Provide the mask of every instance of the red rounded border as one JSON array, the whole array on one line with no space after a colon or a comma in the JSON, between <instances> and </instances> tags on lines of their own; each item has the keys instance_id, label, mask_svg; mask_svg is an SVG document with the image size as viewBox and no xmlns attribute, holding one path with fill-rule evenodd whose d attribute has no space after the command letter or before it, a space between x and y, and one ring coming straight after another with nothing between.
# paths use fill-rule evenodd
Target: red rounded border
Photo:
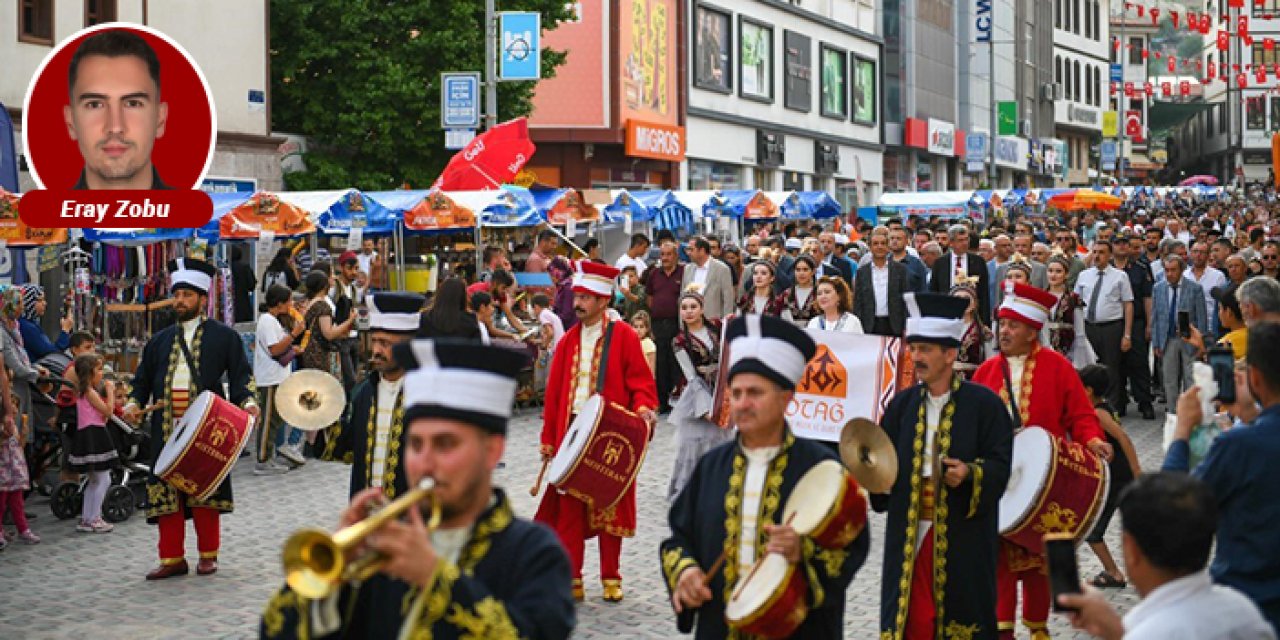
<instances>
[{"instance_id":1,"label":"red rounded border","mask_svg":"<svg viewBox=\"0 0 1280 640\"><path fill-rule=\"evenodd\" d=\"M118 22L98 25L81 30L59 43L44 59L31 80L24 103L23 114L23 139L32 178L40 188L70 189L78 182L84 165L77 143L68 135L62 109L69 104L67 77L71 59L80 42L94 33L105 30L128 30L144 38L156 52L161 64L161 100L170 104L164 135L156 139L152 159L162 179L169 186L178 189L197 189L207 173L212 160L216 138L216 112L209 86L202 71L188 52L166 34L142 25Z\"/></svg>"}]
</instances>

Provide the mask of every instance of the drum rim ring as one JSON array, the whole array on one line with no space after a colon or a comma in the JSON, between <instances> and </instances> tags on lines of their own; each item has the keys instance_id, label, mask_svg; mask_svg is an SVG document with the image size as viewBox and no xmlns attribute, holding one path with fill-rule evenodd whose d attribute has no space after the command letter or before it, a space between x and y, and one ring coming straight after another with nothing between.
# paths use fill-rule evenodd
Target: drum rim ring
<instances>
[{"instance_id":1,"label":"drum rim ring","mask_svg":"<svg viewBox=\"0 0 1280 640\"><path fill-rule=\"evenodd\" d=\"M214 479L204 490L197 494L187 494L199 501L204 501L219 489L234 466L245 446L246 446L255 423L252 414L245 412L248 422L246 430L246 436L241 438L228 462ZM183 461L199 436L193 436L168 468L157 475L173 488L168 479L169 473ZM201 425L212 411L216 403L211 400L202 415L200 421ZM229 405L243 410L226 399L210 391L214 398L221 399ZM183 419L189 414L184 413Z\"/></svg>"},{"instance_id":2,"label":"drum rim ring","mask_svg":"<svg viewBox=\"0 0 1280 640\"><path fill-rule=\"evenodd\" d=\"M788 590L787 586L794 581L798 583L801 591L800 596L797 601L797 606L806 610L806 617L808 612L808 605L804 602L808 592L808 584L802 579L797 579L796 572L798 566L788 562L786 574L779 584L782 588L776 589L764 603L749 615L736 621L728 615L728 609L729 603L725 603L725 620L730 627L737 630L741 630L761 620L765 613L774 607ZM762 563L764 558L759 559Z\"/></svg>"}]
</instances>

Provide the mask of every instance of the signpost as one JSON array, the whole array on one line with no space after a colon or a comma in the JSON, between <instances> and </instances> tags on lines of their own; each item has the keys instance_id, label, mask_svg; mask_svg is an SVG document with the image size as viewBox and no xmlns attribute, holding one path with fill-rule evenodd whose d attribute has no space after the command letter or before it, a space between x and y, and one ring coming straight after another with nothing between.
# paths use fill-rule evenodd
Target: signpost
<instances>
[{"instance_id":1,"label":"signpost","mask_svg":"<svg viewBox=\"0 0 1280 640\"><path fill-rule=\"evenodd\" d=\"M445 132L445 149L461 149L473 139L481 120L480 97L480 74L473 72L441 73L441 125Z\"/></svg>"}]
</instances>

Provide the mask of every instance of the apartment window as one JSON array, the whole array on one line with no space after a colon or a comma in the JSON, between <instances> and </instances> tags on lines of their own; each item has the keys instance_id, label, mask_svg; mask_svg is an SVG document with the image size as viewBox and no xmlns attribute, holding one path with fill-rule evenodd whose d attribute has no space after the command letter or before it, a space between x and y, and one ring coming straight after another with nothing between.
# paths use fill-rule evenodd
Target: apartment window
<instances>
[{"instance_id":1,"label":"apartment window","mask_svg":"<svg viewBox=\"0 0 1280 640\"><path fill-rule=\"evenodd\" d=\"M1063 14L1062 19L1064 31L1071 31L1071 11L1070 4L1075 0L1063 0Z\"/></svg>"},{"instance_id":2,"label":"apartment window","mask_svg":"<svg viewBox=\"0 0 1280 640\"><path fill-rule=\"evenodd\" d=\"M1129 65L1140 65L1145 66L1145 62L1142 57L1141 53L1143 46L1143 39L1140 37L1132 37L1129 41Z\"/></svg>"},{"instance_id":3,"label":"apartment window","mask_svg":"<svg viewBox=\"0 0 1280 640\"><path fill-rule=\"evenodd\" d=\"M1280 97L1272 97L1270 100L1270 105L1271 125L1269 129L1271 131L1280 131Z\"/></svg>"},{"instance_id":4,"label":"apartment window","mask_svg":"<svg viewBox=\"0 0 1280 640\"><path fill-rule=\"evenodd\" d=\"M1063 84L1063 71L1062 58L1059 56L1055 56L1055 82L1059 84Z\"/></svg>"},{"instance_id":5,"label":"apartment window","mask_svg":"<svg viewBox=\"0 0 1280 640\"><path fill-rule=\"evenodd\" d=\"M1085 70L1085 104L1093 105L1094 97L1093 70L1093 65L1086 65Z\"/></svg>"},{"instance_id":6,"label":"apartment window","mask_svg":"<svg viewBox=\"0 0 1280 640\"><path fill-rule=\"evenodd\" d=\"M1094 69L1093 83L1096 91L1094 92L1095 98L1094 106L1102 106L1102 95L1101 88L1102 84L1101 77L1101 69L1095 66Z\"/></svg>"},{"instance_id":7,"label":"apartment window","mask_svg":"<svg viewBox=\"0 0 1280 640\"><path fill-rule=\"evenodd\" d=\"M1249 130L1264 130L1266 126L1265 100L1263 96L1253 96L1245 98L1246 108L1246 128Z\"/></svg>"},{"instance_id":8,"label":"apartment window","mask_svg":"<svg viewBox=\"0 0 1280 640\"><path fill-rule=\"evenodd\" d=\"M1084 8L1084 36L1091 39L1094 26L1092 16L1092 11L1090 10L1091 2L1086 1Z\"/></svg>"},{"instance_id":9,"label":"apartment window","mask_svg":"<svg viewBox=\"0 0 1280 640\"><path fill-rule=\"evenodd\" d=\"M116 21L116 0L84 0L85 14L85 25L88 26Z\"/></svg>"},{"instance_id":10,"label":"apartment window","mask_svg":"<svg viewBox=\"0 0 1280 640\"><path fill-rule=\"evenodd\" d=\"M1075 94L1074 99L1077 101L1082 101L1083 97L1081 78L1081 69L1079 61L1073 61L1073 82L1075 85Z\"/></svg>"},{"instance_id":11,"label":"apartment window","mask_svg":"<svg viewBox=\"0 0 1280 640\"><path fill-rule=\"evenodd\" d=\"M41 44L52 44L54 4L53 0L20 0L19 5L19 41Z\"/></svg>"},{"instance_id":12,"label":"apartment window","mask_svg":"<svg viewBox=\"0 0 1280 640\"><path fill-rule=\"evenodd\" d=\"M843 118L848 117L847 56L847 51L823 44L820 48L821 82L820 86L821 98L820 113L824 116Z\"/></svg>"},{"instance_id":13,"label":"apartment window","mask_svg":"<svg viewBox=\"0 0 1280 640\"><path fill-rule=\"evenodd\" d=\"M1264 65L1270 69L1276 62L1280 62L1280 56L1274 48L1270 51L1266 50L1261 42L1255 42L1252 47L1252 62L1255 67L1259 65Z\"/></svg>"},{"instance_id":14,"label":"apartment window","mask_svg":"<svg viewBox=\"0 0 1280 640\"><path fill-rule=\"evenodd\" d=\"M1055 0L1055 28L1062 29L1063 25L1062 19L1063 7L1063 0Z\"/></svg>"},{"instance_id":15,"label":"apartment window","mask_svg":"<svg viewBox=\"0 0 1280 640\"><path fill-rule=\"evenodd\" d=\"M1082 0L1073 0L1072 5L1073 5L1072 28L1073 33L1080 35L1081 9L1081 4Z\"/></svg>"}]
</instances>

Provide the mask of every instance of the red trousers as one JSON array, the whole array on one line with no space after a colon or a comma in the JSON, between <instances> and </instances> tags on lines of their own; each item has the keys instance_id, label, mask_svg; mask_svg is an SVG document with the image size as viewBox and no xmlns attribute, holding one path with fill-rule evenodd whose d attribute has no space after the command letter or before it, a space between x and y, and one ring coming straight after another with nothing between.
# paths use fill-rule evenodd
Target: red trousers
<instances>
[{"instance_id":1,"label":"red trousers","mask_svg":"<svg viewBox=\"0 0 1280 640\"><path fill-rule=\"evenodd\" d=\"M585 542L589 529L589 513L586 503L579 499L560 499L558 513L554 526L556 533L569 556L574 578L581 581L585 550ZM600 530L597 536L599 543L601 575L602 580L620 580L620 555L622 538Z\"/></svg>"},{"instance_id":2,"label":"red trousers","mask_svg":"<svg viewBox=\"0 0 1280 640\"><path fill-rule=\"evenodd\" d=\"M903 638L907 640L935 640L936 610L934 597L933 562L932 558L934 546L931 525L915 558L908 609Z\"/></svg>"},{"instance_id":3,"label":"red trousers","mask_svg":"<svg viewBox=\"0 0 1280 640\"><path fill-rule=\"evenodd\" d=\"M1022 582L1023 622L1032 633L1032 638L1047 637L1047 623L1050 601L1049 585L1043 562L1016 571L1010 568L1010 558L1030 554L1020 549L1009 549L1012 543L1002 540L1000 557L997 563L997 620L1001 638L1012 638L1016 627L1016 608L1018 597L1018 583Z\"/></svg>"},{"instance_id":4,"label":"red trousers","mask_svg":"<svg viewBox=\"0 0 1280 640\"><path fill-rule=\"evenodd\" d=\"M158 517L159 537L158 548L161 564L176 564L185 558L185 519L183 510L174 513ZM212 508L192 507L191 511L197 538L197 546L200 559L216 559L220 544L220 512Z\"/></svg>"}]
</instances>

